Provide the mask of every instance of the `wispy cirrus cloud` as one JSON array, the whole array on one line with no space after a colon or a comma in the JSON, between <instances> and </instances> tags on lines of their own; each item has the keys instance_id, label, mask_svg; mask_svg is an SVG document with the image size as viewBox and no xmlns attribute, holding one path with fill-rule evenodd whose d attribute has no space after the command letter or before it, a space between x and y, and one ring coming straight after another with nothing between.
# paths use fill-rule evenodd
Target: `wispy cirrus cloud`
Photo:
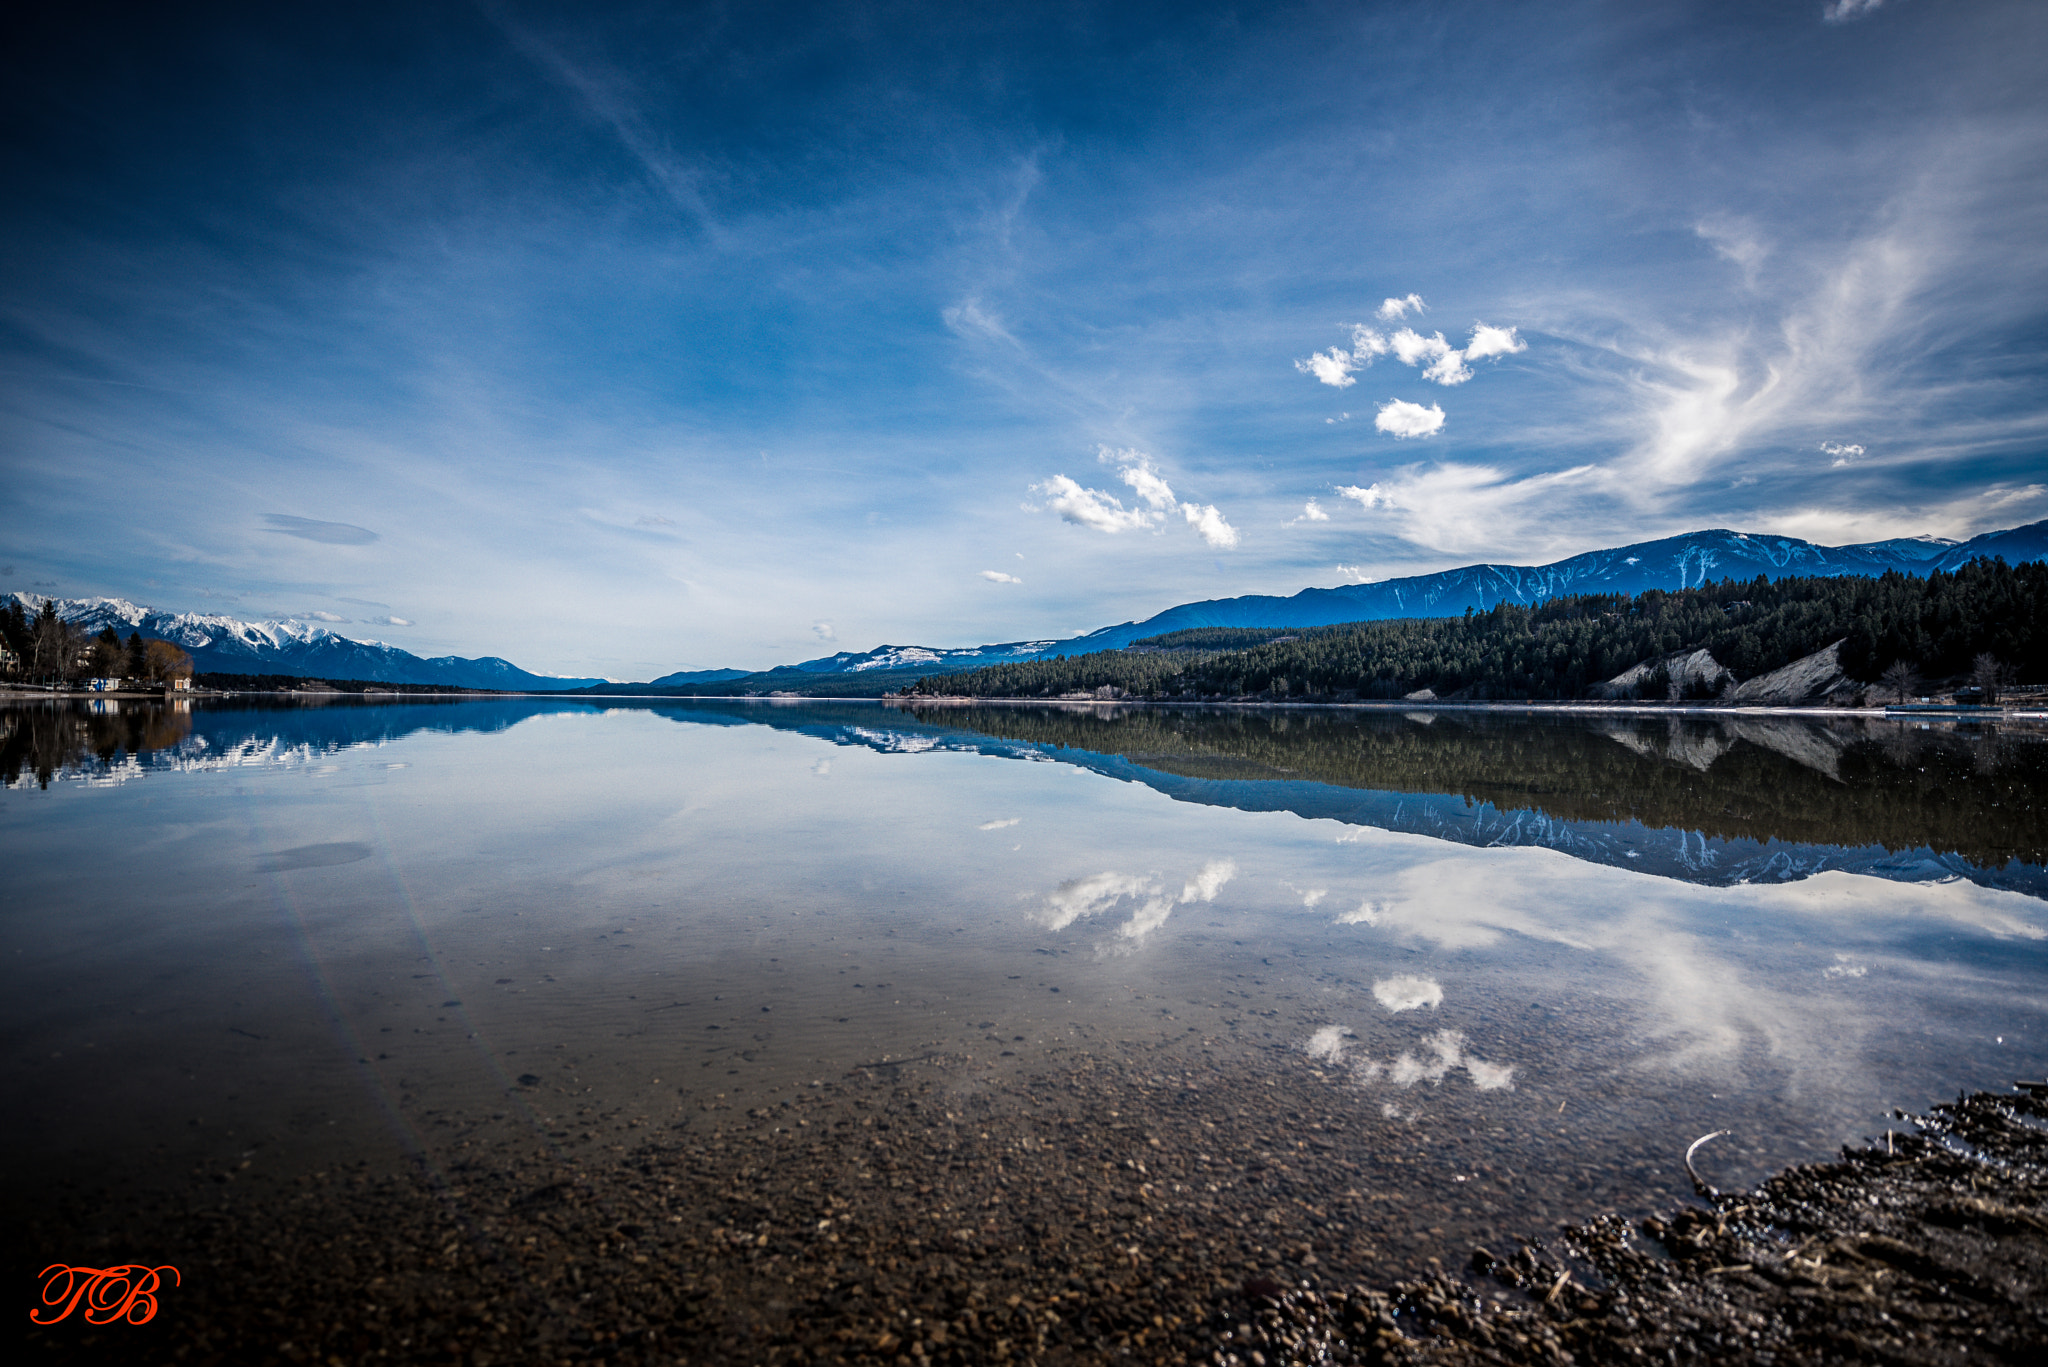
<instances>
[{"instance_id":1,"label":"wispy cirrus cloud","mask_svg":"<svg viewBox=\"0 0 2048 1367\"><path fill-rule=\"evenodd\" d=\"M330 545L368 545L381 539L378 533L353 524L319 520L280 514L267 514L264 519L268 524L265 531Z\"/></svg>"},{"instance_id":2,"label":"wispy cirrus cloud","mask_svg":"<svg viewBox=\"0 0 2048 1367\"><path fill-rule=\"evenodd\" d=\"M1417 544L1450 553L1483 552L1502 544L1540 547L1556 534L1550 512L1557 498L1580 495L1599 486L1599 468L1589 465L1520 477L1494 465L1446 462L1409 466L1368 486L1337 486L1337 495L1387 519L1389 530Z\"/></svg>"}]
</instances>

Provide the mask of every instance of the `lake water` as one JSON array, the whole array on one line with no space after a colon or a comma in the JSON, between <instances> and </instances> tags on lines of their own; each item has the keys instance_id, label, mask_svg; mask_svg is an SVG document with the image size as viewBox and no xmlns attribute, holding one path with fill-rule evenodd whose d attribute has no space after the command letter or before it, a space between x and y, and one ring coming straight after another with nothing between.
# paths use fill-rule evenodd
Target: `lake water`
<instances>
[{"instance_id":1,"label":"lake water","mask_svg":"<svg viewBox=\"0 0 2048 1367\"><path fill-rule=\"evenodd\" d=\"M1719 1129L1702 1169L1725 1187L1884 1133L1892 1112L2042 1074L2048 1062L2048 733L2011 726L1433 712L519 701L0 709L0 848L9 887L1 958L7 1214L26 1261L79 1260L82 1239L141 1263L198 1259L162 1200L258 1213L336 1172L413 1175L481 1242L514 1238L463 1202L495 1172L575 1171L586 1185L683 1144L696 1166L667 1185L662 1229L626 1221L637 1257L702 1282L733 1342L880 1316L889 1274L1031 1289L1050 1265L1099 1303L1137 1287L1276 1274L1384 1281L1606 1211L1643 1214L1686 1198L1685 1146ZM732 1244L792 1289L772 1306L728 1269Z\"/></svg>"}]
</instances>

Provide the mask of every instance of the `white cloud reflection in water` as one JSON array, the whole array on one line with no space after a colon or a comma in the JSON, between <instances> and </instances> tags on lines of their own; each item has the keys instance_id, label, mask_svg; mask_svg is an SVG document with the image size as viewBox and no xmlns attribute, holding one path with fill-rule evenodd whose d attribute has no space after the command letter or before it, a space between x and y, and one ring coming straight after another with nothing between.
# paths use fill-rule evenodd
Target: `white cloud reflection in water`
<instances>
[{"instance_id":1,"label":"white cloud reflection in water","mask_svg":"<svg viewBox=\"0 0 2048 1367\"><path fill-rule=\"evenodd\" d=\"M2043 905L2035 898L1958 879L1908 883L1835 870L1784 883L1698 886L1586 863L1554 851L1526 848L1432 858L1407 842L1366 838L1388 857L1372 874L1388 895L1335 919L1370 937L1427 945L1435 952L1484 960L1547 958L1563 980L1633 1006L1634 1038L1618 1041L1631 1068L1723 1080L1742 1079L1761 1066L1784 1071L1790 1086L1816 1100L1855 1089L1864 1073L1864 1054L1893 1029L1908 997L1987 993L1968 967L1913 948L1926 935L1970 934L2014 943L2048 939ZM1452 1065L1439 1035L1437 1054L1360 1065L1360 1073L1393 1082L1438 1081L1449 1066L1466 1066L1477 1086L1508 1087L1511 1071L1458 1054ZM1394 978L1376 981L1373 995L1389 1011L1419 1006ZM2043 1009L2039 993L2013 1005L2030 1014ZM1559 959L1545 944L1573 952Z\"/></svg>"},{"instance_id":2,"label":"white cloud reflection in water","mask_svg":"<svg viewBox=\"0 0 2048 1367\"><path fill-rule=\"evenodd\" d=\"M1439 983L1432 979L1409 975L1401 975L1375 981L1371 989L1375 1000L1388 1011L1396 1013L1426 1007L1435 1008L1442 1002L1444 994Z\"/></svg>"},{"instance_id":3,"label":"white cloud reflection in water","mask_svg":"<svg viewBox=\"0 0 2048 1367\"><path fill-rule=\"evenodd\" d=\"M1046 900L1044 924L1055 932L1068 928L1078 920L1106 913L1127 897L1145 899L1117 931L1120 940L1137 942L1164 925L1176 905L1213 902L1221 888L1235 876L1238 866L1230 859L1209 860L1185 882L1176 898L1159 875L1128 875L1110 871L1062 883Z\"/></svg>"},{"instance_id":4,"label":"white cloud reflection in water","mask_svg":"<svg viewBox=\"0 0 2048 1367\"><path fill-rule=\"evenodd\" d=\"M1463 1069L1477 1089L1484 1091L1512 1089L1515 1066L1489 1062L1467 1053L1463 1033L1445 1028L1424 1038L1422 1056L1405 1049L1387 1062L1369 1058L1353 1063L1350 1078L1362 1087L1384 1083L1408 1089L1421 1081L1439 1086L1450 1073ZM1355 1037L1354 1030L1331 1024L1313 1032L1303 1049L1312 1060L1334 1066L1346 1061L1345 1039Z\"/></svg>"}]
</instances>

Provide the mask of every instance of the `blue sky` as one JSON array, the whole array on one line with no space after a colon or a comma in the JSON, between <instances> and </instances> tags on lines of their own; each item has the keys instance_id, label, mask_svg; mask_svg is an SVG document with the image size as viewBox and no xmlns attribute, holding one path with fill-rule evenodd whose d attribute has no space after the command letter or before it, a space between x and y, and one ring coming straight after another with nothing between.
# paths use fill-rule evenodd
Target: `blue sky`
<instances>
[{"instance_id":1,"label":"blue sky","mask_svg":"<svg viewBox=\"0 0 2048 1367\"><path fill-rule=\"evenodd\" d=\"M1526 563L1701 526L1784 532L1831 544L1923 533L1960 537L2048 514L2048 6L1918 0L1690 4L880 5L49 7L5 54L0 316L1 588L125 596L166 608L307 617L425 654L502 654L534 670L643 678L678 667L762 666L883 643L949 645L1066 635L1204 597L1356 582L1486 560Z\"/></svg>"}]
</instances>

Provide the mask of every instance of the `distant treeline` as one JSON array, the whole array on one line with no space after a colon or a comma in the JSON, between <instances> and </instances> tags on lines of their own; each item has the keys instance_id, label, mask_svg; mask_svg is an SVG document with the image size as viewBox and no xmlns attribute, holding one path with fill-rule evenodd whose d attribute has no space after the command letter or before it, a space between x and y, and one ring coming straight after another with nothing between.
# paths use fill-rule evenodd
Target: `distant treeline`
<instances>
[{"instance_id":1,"label":"distant treeline","mask_svg":"<svg viewBox=\"0 0 2048 1367\"><path fill-rule=\"evenodd\" d=\"M1302 634L1303 628L1261 628L1203 627L1175 631L1134 641L1128 648L1134 650L1180 651L1234 651L1295 638Z\"/></svg>"},{"instance_id":2,"label":"distant treeline","mask_svg":"<svg viewBox=\"0 0 2048 1367\"><path fill-rule=\"evenodd\" d=\"M354 694L377 692L399 694L463 694L494 695L499 691L441 685L398 683L357 680L328 680L276 674L253 674L204 672L193 675L193 685L198 688L238 692L327 691Z\"/></svg>"},{"instance_id":3,"label":"distant treeline","mask_svg":"<svg viewBox=\"0 0 2048 1367\"><path fill-rule=\"evenodd\" d=\"M2048 680L2048 564L1978 560L1951 573L1732 581L1686 590L1560 597L1531 608L1507 603L1459 618L1398 619L1267 633L1263 644L1241 644L1235 629L1199 629L1151 638L1130 649L1017 663L919 680L912 693L937 696L1048 697L1113 690L1122 695L1149 698L1395 699L1426 688L1439 697L1575 699L1638 664L1703 647L1740 680L1753 679L1842 640L1840 660L1849 677L1872 684L1890 669L1938 679L1966 675L1980 656L1993 656L2016 683Z\"/></svg>"},{"instance_id":4,"label":"distant treeline","mask_svg":"<svg viewBox=\"0 0 2048 1367\"><path fill-rule=\"evenodd\" d=\"M564 691L556 696L717 697L768 697L875 698L909 689L923 677L915 671L868 671L850 674L823 674L785 667L730 679L680 685L628 684L605 684Z\"/></svg>"}]
</instances>

